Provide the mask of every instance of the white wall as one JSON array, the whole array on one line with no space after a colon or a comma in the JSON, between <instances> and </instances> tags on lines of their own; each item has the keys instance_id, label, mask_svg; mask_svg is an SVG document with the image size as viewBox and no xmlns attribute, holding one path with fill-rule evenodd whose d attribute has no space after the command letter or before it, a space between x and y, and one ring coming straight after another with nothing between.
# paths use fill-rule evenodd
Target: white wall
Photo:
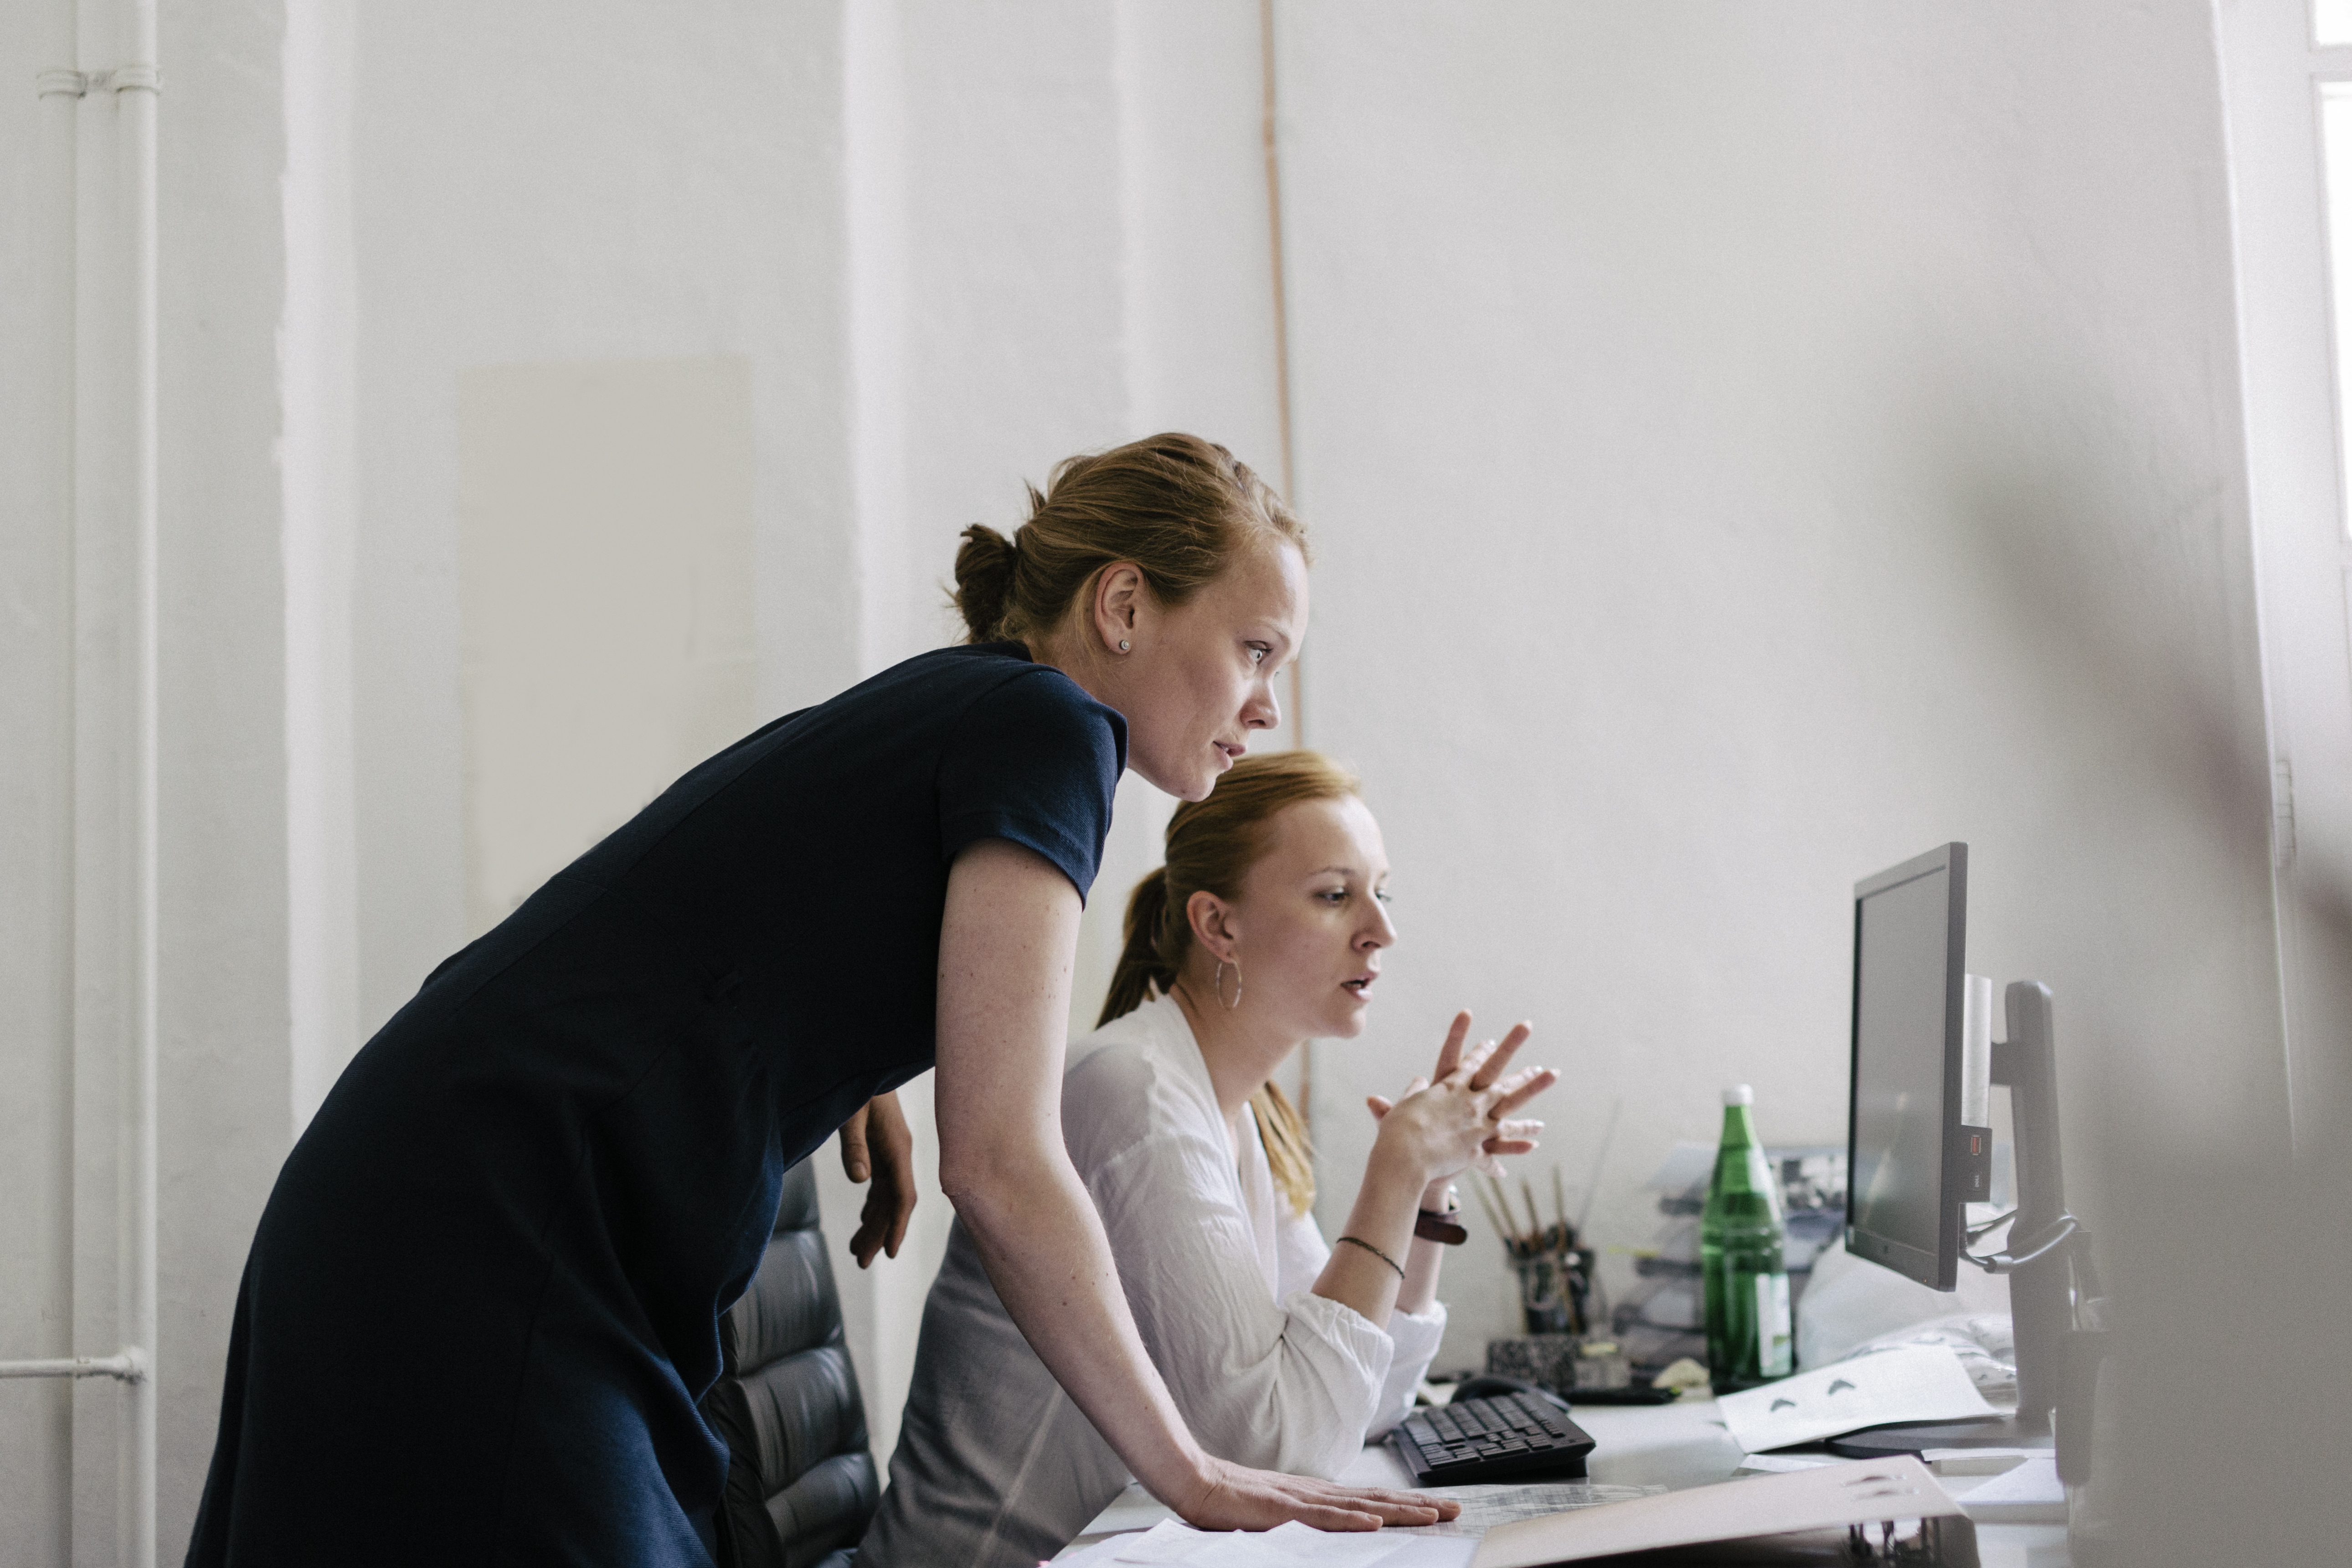
<instances>
[{"instance_id":1,"label":"white wall","mask_svg":"<svg viewBox=\"0 0 2352 1568\"><path fill-rule=\"evenodd\" d=\"M356 286L351 157L356 19L354 0L301 0L286 7L282 47L286 153L282 189L285 285L278 342L283 420L278 450L283 511L289 1004L293 1123L304 1127L360 1041L359 960L352 618L356 553Z\"/></svg>"},{"instance_id":2,"label":"white wall","mask_svg":"<svg viewBox=\"0 0 2352 1568\"><path fill-rule=\"evenodd\" d=\"M1360 764L1391 847L1402 931L1372 1034L1321 1058L1328 1223L1369 1140L1356 1092L1422 1068L1451 1008L1538 1022L1534 1058L1562 1068L1544 1152L1577 1184L1614 1105L1624 1110L1593 1215L1601 1243L1643 1244L1659 1223L1639 1184L1674 1138L1712 1138L1719 1087L1751 1080L1768 1139L1843 1140L1853 881L1949 838L1972 845L1971 969L2055 987L2068 1127L2084 1151L2109 1131L2158 1124L2220 1146L2284 1140L2285 1110L2266 851L2268 796L2234 370L2227 212L2210 19L2202 7L1996 5L1956 12L1852 5L1603 7L1306 4L1282 7L1301 495L1322 541L1307 692L1317 743ZM1510 1317L1483 1226L1450 1279L1449 1357L1468 1363ZM2075 1198L2095 1221L2110 1201L2082 1161Z\"/></svg>"},{"instance_id":3,"label":"white wall","mask_svg":"<svg viewBox=\"0 0 2352 1568\"><path fill-rule=\"evenodd\" d=\"M731 357L468 370L461 378L459 429L468 936L489 930L583 850L621 826L679 775L757 727L751 500L754 473L749 364Z\"/></svg>"},{"instance_id":4,"label":"white wall","mask_svg":"<svg viewBox=\"0 0 2352 1568\"><path fill-rule=\"evenodd\" d=\"M173 107L163 111L162 645L162 1063L157 1094L161 1127L160 1542L179 1542L191 1524L217 1423L222 1354L247 1244L291 1132L280 473L274 450L284 426L278 338L285 297L281 178L287 155L279 73L282 18L276 9L190 4L163 11ZM96 1487L78 1477L77 1551L103 1552L88 1533L93 1512L113 1507L102 1473ZM78 1408L113 1392L84 1384Z\"/></svg>"},{"instance_id":5,"label":"white wall","mask_svg":"<svg viewBox=\"0 0 2352 1568\"><path fill-rule=\"evenodd\" d=\"M734 5L647 22L639 7L425 5L365 8L359 19L352 159L358 283L359 561L354 618L362 1034L377 1026L464 935L457 528L459 376L475 368L741 355L749 360L755 437L753 513L765 553L757 593L770 707L792 707L835 688L853 673L853 616L839 592L852 555L841 342L840 18L833 5Z\"/></svg>"}]
</instances>

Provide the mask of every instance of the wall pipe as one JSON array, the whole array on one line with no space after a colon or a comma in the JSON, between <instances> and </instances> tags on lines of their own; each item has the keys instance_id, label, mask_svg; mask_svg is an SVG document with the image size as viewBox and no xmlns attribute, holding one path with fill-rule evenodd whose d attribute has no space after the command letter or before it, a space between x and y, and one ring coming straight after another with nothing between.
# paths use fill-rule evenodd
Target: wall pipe
<instances>
[{"instance_id":1,"label":"wall pipe","mask_svg":"<svg viewBox=\"0 0 2352 1568\"><path fill-rule=\"evenodd\" d=\"M131 950L123 967L133 993L128 1035L107 1042L128 1058L117 1064L89 1063L94 1078L119 1081L115 1331L129 1342L117 1354L0 1362L0 1379L109 1376L126 1384L118 1456L117 1556L135 1568L153 1568L157 1561L157 1390L152 1372L158 1329L157 1132L159 858L158 504L158 30L156 0L131 0L121 14L123 64L100 73L56 67L37 78L57 197L51 214L73 258L64 268L74 299L58 302L70 321L90 293L89 269L102 266L127 283L127 390L121 425L128 467L122 509L92 516L75 489L68 489L76 529L125 530L130 549L128 692L118 692L130 717ZM115 113L121 256L97 257L79 237L78 104L102 92ZM58 394L72 407L84 374L76 349L61 356ZM74 420L72 472L87 442L108 437ZM76 711L77 727L110 716Z\"/></svg>"},{"instance_id":2,"label":"wall pipe","mask_svg":"<svg viewBox=\"0 0 2352 1568\"><path fill-rule=\"evenodd\" d=\"M83 83L79 70L47 69L36 76L39 181L32 219L36 231L37 327L29 351L48 401L38 450L43 470L38 519L64 567L55 726L49 732L58 757L50 781L63 811L63 848L49 907L58 932L73 931L71 803L75 795L72 543L75 506L74 473L78 113ZM55 1080L63 1093L51 1173L60 1210L40 1267L47 1276L37 1352L72 1352L75 1231L69 1194L73 1192L73 963L70 937L60 943L52 982L56 988ZM69 1552L73 1459L68 1441L52 1454L26 1457L25 1471L38 1464L42 1521L16 1521L19 1538L32 1534ZM73 59L77 11L73 0L52 0L39 10L44 31L36 58ZM13 1396L37 1401L37 1420L47 1431L70 1432L71 1388L51 1385L36 1394Z\"/></svg>"},{"instance_id":3,"label":"wall pipe","mask_svg":"<svg viewBox=\"0 0 2352 1568\"><path fill-rule=\"evenodd\" d=\"M88 1357L0 1362L0 1379L16 1378L112 1376L126 1382L139 1382L146 1376L145 1358L135 1348L110 1357Z\"/></svg>"},{"instance_id":4,"label":"wall pipe","mask_svg":"<svg viewBox=\"0 0 2352 1568\"><path fill-rule=\"evenodd\" d=\"M159 1049L160 763L159 428L158 0L131 0L130 62L110 74L127 149L132 326L132 521L136 541L137 831L138 1001L126 1116L132 1132L127 1148L123 1329L135 1358L158 1340L157 1087ZM125 1384L131 1427L124 1468L131 1562L140 1568L157 1564L158 1392L152 1376L137 1376Z\"/></svg>"}]
</instances>

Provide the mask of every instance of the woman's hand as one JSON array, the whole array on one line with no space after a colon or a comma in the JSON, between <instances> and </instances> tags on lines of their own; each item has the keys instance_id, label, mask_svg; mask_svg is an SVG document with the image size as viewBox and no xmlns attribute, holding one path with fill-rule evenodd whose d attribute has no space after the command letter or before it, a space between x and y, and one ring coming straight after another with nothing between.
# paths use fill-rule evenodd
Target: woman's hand
<instances>
[{"instance_id":1,"label":"woman's hand","mask_svg":"<svg viewBox=\"0 0 2352 1568\"><path fill-rule=\"evenodd\" d=\"M1366 1102L1381 1124L1372 1157L1415 1173L1420 1184L1433 1187L1473 1165L1491 1162L1495 1156L1531 1152L1541 1121L1511 1119L1510 1113L1558 1080L1549 1068L1532 1068L1504 1077L1512 1058L1531 1035L1531 1026L1521 1021L1501 1040L1465 1049L1472 1015L1457 1013L1439 1054L1432 1079L1416 1078L1396 1102L1374 1095Z\"/></svg>"},{"instance_id":2,"label":"woman's hand","mask_svg":"<svg viewBox=\"0 0 2352 1568\"><path fill-rule=\"evenodd\" d=\"M1415 1241L1414 1204L1428 1207L1441 1201L1444 1180L1483 1159L1530 1152L1541 1122L1511 1120L1508 1114L1557 1079L1551 1068L1528 1068L1505 1078L1510 1060L1532 1032L1521 1022L1502 1040L1464 1049L1472 1017L1465 1012L1456 1016L1437 1059L1434 1083L1418 1078L1394 1103L1376 1096L1367 1101L1381 1126L1348 1224L1313 1289L1316 1294L1344 1304L1373 1324L1385 1322L1395 1307L1420 1313L1432 1304L1436 1269L1435 1249Z\"/></svg>"},{"instance_id":3,"label":"woman's hand","mask_svg":"<svg viewBox=\"0 0 2352 1568\"><path fill-rule=\"evenodd\" d=\"M841 1127L839 1134L845 1172L853 1183L873 1182L862 1209L861 1223L848 1245L860 1268L866 1268L878 1249L895 1259L917 1200L911 1136L893 1091L875 1098Z\"/></svg>"},{"instance_id":4,"label":"woman's hand","mask_svg":"<svg viewBox=\"0 0 2352 1568\"><path fill-rule=\"evenodd\" d=\"M1192 1496L1164 1500L1191 1525L1211 1531L1264 1531L1295 1519L1319 1531L1374 1531L1384 1525L1426 1525L1459 1516L1458 1501L1424 1494L1345 1486L1315 1479L1247 1468L1203 1454L1203 1474Z\"/></svg>"}]
</instances>

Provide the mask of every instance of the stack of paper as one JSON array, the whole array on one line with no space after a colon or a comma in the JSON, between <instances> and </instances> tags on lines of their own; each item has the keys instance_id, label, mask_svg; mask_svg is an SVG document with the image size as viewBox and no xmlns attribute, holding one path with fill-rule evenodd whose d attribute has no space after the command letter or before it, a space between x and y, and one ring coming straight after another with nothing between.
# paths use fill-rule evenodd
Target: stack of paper
<instances>
[{"instance_id":1,"label":"stack of paper","mask_svg":"<svg viewBox=\"0 0 2352 1568\"><path fill-rule=\"evenodd\" d=\"M1057 1560L1053 1568L1465 1568L1477 1543L1466 1537L1405 1536L1394 1531L1321 1532L1295 1521L1261 1533L1201 1531L1170 1520L1143 1533L1118 1536Z\"/></svg>"},{"instance_id":2,"label":"stack of paper","mask_svg":"<svg viewBox=\"0 0 2352 1568\"><path fill-rule=\"evenodd\" d=\"M1055 1568L1542 1568L1619 1553L1864 1526L1874 1529L1884 1521L1960 1521L1961 1510L1918 1460L1906 1457L1889 1461L1858 1461L1581 1508L1497 1525L1477 1541L1405 1531L1327 1534L1293 1522L1263 1533L1206 1533L1171 1520L1143 1533L1118 1536L1062 1558Z\"/></svg>"},{"instance_id":3,"label":"stack of paper","mask_svg":"<svg viewBox=\"0 0 2352 1568\"><path fill-rule=\"evenodd\" d=\"M1742 1479L1496 1528L1482 1540L1470 1568L1542 1568L1614 1554L1913 1520L1928 1521L1959 1517L1962 1511L1917 1459L1905 1457L1886 1462L1861 1461Z\"/></svg>"},{"instance_id":4,"label":"stack of paper","mask_svg":"<svg viewBox=\"0 0 2352 1568\"><path fill-rule=\"evenodd\" d=\"M1945 1344L1887 1349L1718 1399L1717 1407L1732 1436L1750 1454L1822 1439L1887 1423L1953 1421L1993 1417L1999 1413L1981 1396L1956 1352Z\"/></svg>"},{"instance_id":5,"label":"stack of paper","mask_svg":"<svg viewBox=\"0 0 2352 1568\"><path fill-rule=\"evenodd\" d=\"M1455 1501L1462 1510L1455 1519L1424 1526L1391 1526L1388 1532L1424 1536L1479 1536L1503 1524L1548 1516L1572 1510L1603 1506L1665 1492L1663 1486L1642 1486L1577 1481L1567 1482L1486 1484L1432 1489L1432 1493Z\"/></svg>"},{"instance_id":6,"label":"stack of paper","mask_svg":"<svg viewBox=\"0 0 2352 1568\"><path fill-rule=\"evenodd\" d=\"M1309 1543L1308 1550L1338 1553L1314 1560L1352 1563L1356 1552L1371 1549L1346 1544L1358 1540L1375 1543L1386 1568L1406 1568L1416 1563L1434 1568L1461 1568L1470 1547L1428 1555L1393 1556L1412 1539L1432 1537L1478 1537L1497 1525L1661 1494L1664 1487L1570 1481L1567 1482L1496 1483L1431 1489L1431 1493L1456 1502L1462 1510L1454 1519L1426 1526L1392 1526L1374 1536L1338 1535ZM1223 1555L1196 1559L1180 1554L1193 1552L1219 1553L1256 1552L1251 1542L1273 1540L1283 1552L1296 1548L1298 1527L1261 1536L1200 1532L1169 1518L1163 1507L1131 1487L1140 1502L1106 1510L1099 1521L1117 1536L1056 1558L1056 1568L1075 1563L1098 1564L1226 1561Z\"/></svg>"}]
</instances>

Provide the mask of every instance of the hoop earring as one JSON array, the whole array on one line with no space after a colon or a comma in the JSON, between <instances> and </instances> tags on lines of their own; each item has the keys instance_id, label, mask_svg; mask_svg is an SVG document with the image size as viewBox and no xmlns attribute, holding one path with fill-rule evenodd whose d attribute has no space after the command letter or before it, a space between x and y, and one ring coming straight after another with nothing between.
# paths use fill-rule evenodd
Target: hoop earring
<instances>
[{"instance_id":1,"label":"hoop earring","mask_svg":"<svg viewBox=\"0 0 2352 1568\"><path fill-rule=\"evenodd\" d=\"M1229 1003L1225 1002L1222 985L1222 976L1226 964L1225 961L1219 961L1213 981L1213 986L1223 1009L1229 1011L1236 1009L1242 997L1243 986L1243 975L1237 961L1232 963L1236 979L1233 1001Z\"/></svg>"}]
</instances>

